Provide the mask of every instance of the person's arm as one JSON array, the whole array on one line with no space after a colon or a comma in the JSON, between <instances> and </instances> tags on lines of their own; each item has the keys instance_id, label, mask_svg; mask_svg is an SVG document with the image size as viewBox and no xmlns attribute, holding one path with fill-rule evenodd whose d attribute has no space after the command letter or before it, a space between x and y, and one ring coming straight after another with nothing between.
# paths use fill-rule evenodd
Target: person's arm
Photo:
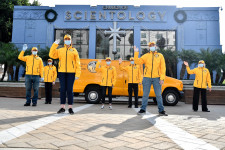
<instances>
[{"instance_id":1,"label":"person's arm","mask_svg":"<svg viewBox=\"0 0 225 150\"><path fill-rule=\"evenodd\" d=\"M115 67L113 67L113 86L115 86L116 82L117 75Z\"/></svg>"},{"instance_id":2,"label":"person's arm","mask_svg":"<svg viewBox=\"0 0 225 150\"><path fill-rule=\"evenodd\" d=\"M101 62L99 60L96 65L95 71L97 72L101 72L102 70L101 66L100 65Z\"/></svg>"},{"instance_id":3,"label":"person's arm","mask_svg":"<svg viewBox=\"0 0 225 150\"><path fill-rule=\"evenodd\" d=\"M18 59L23 61L26 62L27 60L27 56L24 56L25 51L22 50L19 55L18 58Z\"/></svg>"},{"instance_id":4,"label":"person's arm","mask_svg":"<svg viewBox=\"0 0 225 150\"><path fill-rule=\"evenodd\" d=\"M195 69L191 70L189 66L186 66L187 72L189 74L195 74Z\"/></svg>"},{"instance_id":5,"label":"person's arm","mask_svg":"<svg viewBox=\"0 0 225 150\"><path fill-rule=\"evenodd\" d=\"M162 56L160 62L160 80L163 80L164 82L166 74L166 69L165 60L163 55L160 56Z\"/></svg>"},{"instance_id":6,"label":"person's arm","mask_svg":"<svg viewBox=\"0 0 225 150\"><path fill-rule=\"evenodd\" d=\"M53 82L55 82L57 78L57 74L56 67L54 65L53 74Z\"/></svg>"},{"instance_id":7,"label":"person's arm","mask_svg":"<svg viewBox=\"0 0 225 150\"><path fill-rule=\"evenodd\" d=\"M43 72L44 68L42 59L40 58L41 59L39 65L40 71L40 75L42 79L44 76Z\"/></svg>"},{"instance_id":8,"label":"person's arm","mask_svg":"<svg viewBox=\"0 0 225 150\"><path fill-rule=\"evenodd\" d=\"M57 59L59 58L58 53L58 49L57 51L58 44L54 43L53 43L50 49L49 56L50 58Z\"/></svg>"},{"instance_id":9,"label":"person's arm","mask_svg":"<svg viewBox=\"0 0 225 150\"><path fill-rule=\"evenodd\" d=\"M79 55L76 49L75 59L76 63L76 71L75 69L76 75L75 75L78 79L80 77L81 73L81 68Z\"/></svg>"},{"instance_id":10,"label":"person's arm","mask_svg":"<svg viewBox=\"0 0 225 150\"><path fill-rule=\"evenodd\" d=\"M134 63L140 65L145 63L144 58L145 55L144 55L140 58L138 58L139 54L139 52L135 52L134 55Z\"/></svg>"},{"instance_id":11,"label":"person's arm","mask_svg":"<svg viewBox=\"0 0 225 150\"><path fill-rule=\"evenodd\" d=\"M207 75L206 79L208 86L211 92L212 85L211 87L211 78L210 73L211 72L207 71Z\"/></svg>"}]
</instances>

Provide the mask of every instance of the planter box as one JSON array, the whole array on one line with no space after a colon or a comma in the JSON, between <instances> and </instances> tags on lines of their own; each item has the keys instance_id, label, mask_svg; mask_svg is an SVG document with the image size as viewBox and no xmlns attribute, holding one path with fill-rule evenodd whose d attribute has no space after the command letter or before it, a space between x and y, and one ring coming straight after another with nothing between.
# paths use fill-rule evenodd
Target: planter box
<instances>
[{"instance_id":1,"label":"planter box","mask_svg":"<svg viewBox=\"0 0 225 150\"><path fill-rule=\"evenodd\" d=\"M212 86L212 90L210 93L207 89L207 103L210 104L225 104L225 86ZM184 85L184 90L183 88L184 94L184 96L182 100L183 101L187 104L192 104L193 100L193 89L194 89L193 85ZM201 105L201 97L200 95L199 102Z\"/></svg>"}]
</instances>

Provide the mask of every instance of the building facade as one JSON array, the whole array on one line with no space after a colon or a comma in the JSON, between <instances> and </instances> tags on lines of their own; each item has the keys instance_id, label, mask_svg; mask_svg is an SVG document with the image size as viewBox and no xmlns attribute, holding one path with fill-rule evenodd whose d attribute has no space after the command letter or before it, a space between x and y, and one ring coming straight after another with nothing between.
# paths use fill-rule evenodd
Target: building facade
<instances>
[{"instance_id":1,"label":"building facade","mask_svg":"<svg viewBox=\"0 0 225 150\"><path fill-rule=\"evenodd\" d=\"M140 54L147 50L149 41L156 41L159 47L166 49L170 49L174 51L179 51L183 49L192 49L198 51L202 48L222 49L220 42L219 19L219 7L188 7L178 8L175 6L123 6L119 5L111 6L100 5L93 7L86 5L56 5L55 7L39 6L15 6L14 13L12 42L16 44L20 49L25 42L30 47L39 45L41 48L50 47L55 40L56 39L61 39L60 46L63 46L63 37L66 33L72 35L72 41L73 45L78 51L80 55L80 58L101 59L109 56L115 59L122 58L128 60L133 54L133 47L134 45L140 48ZM178 62L176 67L177 69L177 75L178 80L182 63Z\"/></svg>"}]
</instances>

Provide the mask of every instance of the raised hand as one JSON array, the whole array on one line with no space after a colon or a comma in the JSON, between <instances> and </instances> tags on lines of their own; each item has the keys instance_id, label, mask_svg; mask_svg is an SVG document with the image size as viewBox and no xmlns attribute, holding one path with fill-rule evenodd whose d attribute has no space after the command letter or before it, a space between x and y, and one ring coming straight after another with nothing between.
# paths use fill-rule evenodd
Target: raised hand
<instances>
[{"instance_id":1,"label":"raised hand","mask_svg":"<svg viewBox=\"0 0 225 150\"><path fill-rule=\"evenodd\" d=\"M187 66L189 66L188 62L184 61L184 65Z\"/></svg>"},{"instance_id":2,"label":"raised hand","mask_svg":"<svg viewBox=\"0 0 225 150\"><path fill-rule=\"evenodd\" d=\"M122 58L119 59L119 64L123 63L122 62Z\"/></svg>"},{"instance_id":3,"label":"raised hand","mask_svg":"<svg viewBox=\"0 0 225 150\"><path fill-rule=\"evenodd\" d=\"M139 52L139 50L135 45L134 48L134 52Z\"/></svg>"},{"instance_id":4,"label":"raised hand","mask_svg":"<svg viewBox=\"0 0 225 150\"><path fill-rule=\"evenodd\" d=\"M55 39L57 40L53 43L59 44L60 43L60 39Z\"/></svg>"},{"instance_id":5,"label":"raised hand","mask_svg":"<svg viewBox=\"0 0 225 150\"><path fill-rule=\"evenodd\" d=\"M23 47L23 51L26 51L28 47L27 44L24 44Z\"/></svg>"}]
</instances>

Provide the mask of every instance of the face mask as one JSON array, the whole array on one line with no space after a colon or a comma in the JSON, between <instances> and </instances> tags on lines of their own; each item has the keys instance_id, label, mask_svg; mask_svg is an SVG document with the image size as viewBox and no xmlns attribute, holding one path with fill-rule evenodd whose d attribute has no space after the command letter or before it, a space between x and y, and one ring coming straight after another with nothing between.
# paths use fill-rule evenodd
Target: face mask
<instances>
[{"instance_id":1,"label":"face mask","mask_svg":"<svg viewBox=\"0 0 225 150\"><path fill-rule=\"evenodd\" d=\"M156 49L156 47L150 47L150 51L155 51Z\"/></svg>"},{"instance_id":2,"label":"face mask","mask_svg":"<svg viewBox=\"0 0 225 150\"><path fill-rule=\"evenodd\" d=\"M49 62L48 65L52 65L52 62Z\"/></svg>"},{"instance_id":3,"label":"face mask","mask_svg":"<svg viewBox=\"0 0 225 150\"><path fill-rule=\"evenodd\" d=\"M108 65L112 64L111 63L109 60L107 63L106 61L107 65Z\"/></svg>"},{"instance_id":4,"label":"face mask","mask_svg":"<svg viewBox=\"0 0 225 150\"><path fill-rule=\"evenodd\" d=\"M132 66L134 63L134 61L131 61Z\"/></svg>"},{"instance_id":5,"label":"face mask","mask_svg":"<svg viewBox=\"0 0 225 150\"><path fill-rule=\"evenodd\" d=\"M65 44L68 45L72 44L71 43L71 40L65 40Z\"/></svg>"},{"instance_id":6,"label":"face mask","mask_svg":"<svg viewBox=\"0 0 225 150\"><path fill-rule=\"evenodd\" d=\"M32 51L33 56L34 55L37 55L37 51Z\"/></svg>"},{"instance_id":7,"label":"face mask","mask_svg":"<svg viewBox=\"0 0 225 150\"><path fill-rule=\"evenodd\" d=\"M200 64L197 66L202 67L204 66L204 64Z\"/></svg>"}]
</instances>

